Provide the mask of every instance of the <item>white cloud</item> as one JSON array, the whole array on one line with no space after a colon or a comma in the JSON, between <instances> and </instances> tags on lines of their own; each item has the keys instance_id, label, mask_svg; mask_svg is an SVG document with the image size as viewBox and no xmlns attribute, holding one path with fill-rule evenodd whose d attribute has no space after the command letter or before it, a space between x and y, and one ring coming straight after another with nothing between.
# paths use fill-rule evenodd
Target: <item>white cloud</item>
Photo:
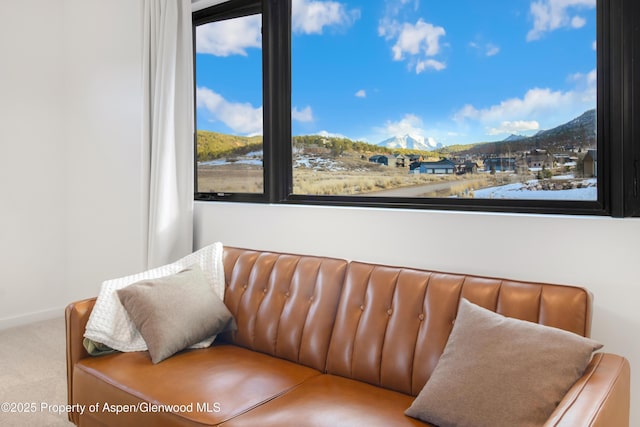
<instances>
[{"instance_id":1,"label":"white cloud","mask_svg":"<svg viewBox=\"0 0 640 427\"><path fill-rule=\"evenodd\" d=\"M394 122L390 121L387 121L383 129L381 129L383 134L390 135L404 135L409 134L422 136L427 132L422 128L423 124L423 120L414 114L407 114L399 121Z\"/></svg>"},{"instance_id":2,"label":"white cloud","mask_svg":"<svg viewBox=\"0 0 640 427\"><path fill-rule=\"evenodd\" d=\"M597 87L597 70L595 69L586 74L580 73L576 73L568 77L569 81L575 84L576 88L574 92L576 96L584 102L592 102L595 106Z\"/></svg>"},{"instance_id":3,"label":"white cloud","mask_svg":"<svg viewBox=\"0 0 640 427\"><path fill-rule=\"evenodd\" d=\"M489 107L488 108L478 109L471 105L464 106L461 110L456 113L455 118L457 120L471 119L486 123L500 123L506 118L511 119L523 117L529 117L546 112L550 112L574 104L577 98L574 92L551 91L549 88L536 88L528 90L523 98L511 98Z\"/></svg>"},{"instance_id":4,"label":"white cloud","mask_svg":"<svg viewBox=\"0 0 640 427\"><path fill-rule=\"evenodd\" d=\"M500 51L500 47L497 46L492 44L487 44L486 49L486 53L484 54L489 57L497 55Z\"/></svg>"},{"instance_id":5,"label":"white cloud","mask_svg":"<svg viewBox=\"0 0 640 427\"><path fill-rule=\"evenodd\" d=\"M366 98L367 96L366 91L363 89L358 91L355 94L356 97L362 98Z\"/></svg>"},{"instance_id":6,"label":"white cloud","mask_svg":"<svg viewBox=\"0 0 640 427\"><path fill-rule=\"evenodd\" d=\"M494 105L484 108L478 108L470 104L466 105L454 114L454 119L460 123L467 121L473 121L483 124L489 129L489 133L512 126L513 127L529 125L533 126L533 122L548 122L560 116L578 114L596 105L596 91L597 73L595 69L586 74L578 73L572 75L567 78L575 86L570 90L565 91L559 90L554 91L548 88L534 88L529 90L520 98L511 98Z\"/></svg>"},{"instance_id":7,"label":"white cloud","mask_svg":"<svg viewBox=\"0 0 640 427\"><path fill-rule=\"evenodd\" d=\"M236 103L228 101L219 94L205 87L197 87L196 92L197 108L204 108L209 112L214 120L220 121L235 132L250 135L261 134L263 130L263 107L254 107L249 103Z\"/></svg>"},{"instance_id":8,"label":"white cloud","mask_svg":"<svg viewBox=\"0 0 640 427\"><path fill-rule=\"evenodd\" d=\"M534 20L533 27L527 35L527 41L540 39L544 33L566 27L579 28L586 24L585 18L578 15L570 16L569 10L580 9L591 9L596 7L596 0L539 0L531 2L530 12Z\"/></svg>"},{"instance_id":9,"label":"white cloud","mask_svg":"<svg viewBox=\"0 0 640 427\"><path fill-rule=\"evenodd\" d=\"M252 15L245 17L225 20L198 26L196 30L196 53L204 53L224 57L232 55L247 56L247 49L254 48L261 49L262 45L261 27L262 27L261 15ZM360 17L360 11L356 9L348 10L343 4L333 1L301 0L293 0L292 25L294 31L298 33L311 34L321 34L326 26L343 27L349 26Z\"/></svg>"},{"instance_id":10,"label":"white cloud","mask_svg":"<svg viewBox=\"0 0 640 427\"><path fill-rule=\"evenodd\" d=\"M196 30L196 47L197 53L206 53L224 57L232 55L239 55L246 56L248 48L261 48L262 44L261 29L261 19L259 15L253 15L236 19L231 19L198 26Z\"/></svg>"},{"instance_id":11,"label":"white cloud","mask_svg":"<svg viewBox=\"0 0 640 427\"><path fill-rule=\"evenodd\" d=\"M254 107L249 103L236 103L228 101L221 95L206 87L197 87L196 92L196 105L198 109L204 109L211 115L211 119L215 121L220 121L233 131L239 134L254 135L262 134L263 130L263 107ZM312 108L308 106L301 110L296 107L292 108L292 119L301 122L310 122L314 120L313 115Z\"/></svg>"},{"instance_id":12,"label":"white cloud","mask_svg":"<svg viewBox=\"0 0 640 427\"><path fill-rule=\"evenodd\" d=\"M386 14L389 15L393 15L393 16L397 15L404 9L406 5L413 4L413 11L417 11L419 7L419 0L386 0L385 4L386 8Z\"/></svg>"},{"instance_id":13,"label":"white cloud","mask_svg":"<svg viewBox=\"0 0 640 427\"><path fill-rule=\"evenodd\" d=\"M292 108L292 119L296 121L303 122L312 122L314 119L312 110L310 106L308 106L303 109L299 111L297 107Z\"/></svg>"},{"instance_id":14,"label":"white cloud","mask_svg":"<svg viewBox=\"0 0 640 427\"><path fill-rule=\"evenodd\" d=\"M488 133L489 135L510 134L518 134L522 132L532 131L540 129L540 124L536 121L503 121L499 127L489 129Z\"/></svg>"},{"instance_id":15,"label":"white cloud","mask_svg":"<svg viewBox=\"0 0 640 427\"><path fill-rule=\"evenodd\" d=\"M398 21L386 17L381 19L378 26L378 36L386 38L384 39L391 40L399 31L399 27L400 25Z\"/></svg>"},{"instance_id":16,"label":"white cloud","mask_svg":"<svg viewBox=\"0 0 640 427\"><path fill-rule=\"evenodd\" d=\"M380 36L384 37L388 40L396 40L392 48L393 58L396 61L409 60L409 67L415 70L418 74L426 70L431 69L438 71L445 69L447 65L443 62L432 58L441 52L440 40L446 33L444 28L426 22L421 18L417 21L415 25L407 22L401 24L397 21L386 18L379 22L378 32Z\"/></svg>"},{"instance_id":17,"label":"white cloud","mask_svg":"<svg viewBox=\"0 0 640 427\"><path fill-rule=\"evenodd\" d=\"M334 1L298 0L293 0L292 7L292 28L294 32L306 34L322 34L325 27L332 26L347 27L353 24L360 16L360 9L355 9L347 10L344 4Z\"/></svg>"},{"instance_id":18,"label":"white cloud","mask_svg":"<svg viewBox=\"0 0 640 427\"><path fill-rule=\"evenodd\" d=\"M472 48L477 50L482 53L482 55L489 57L497 55L501 51L500 47L492 43L481 44L474 42L470 42L469 45Z\"/></svg>"},{"instance_id":19,"label":"white cloud","mask_svg":"<svg viewBox=\"0 0 640 427\"><path fill-rule=\"evenodd\" d=\"M582 17L578 16L574 16L571 20L571 27L576 29L581 28L585 25L586 25L586 19L585 19Z\"/></svg>"},{"instance_id":20,"label":"white cloud","mask_svg":"<svg viewBox=\"0 0 640 427\"><path fill-rule=\"evenodd\" d=\"M402 24L396 43L392 49L395 61L405 59L405 55L416 55L423 53L428 56L436 56L440 51L439 38L445 35L445 31L443 27L438 27L419 19L415 25L408 23Z\"/></svg>"},{"instance_id":21,"label":"white cloud","mask_svg":"<svg viewBox=\"0 0 640 427\"><path fill-rule=\"evenodd\" d=\"M346 136L341 134L335 133L331 133L325 130L323 130L319 132L318 131L317 135L328 138L347 138Z\"/></svg>"},{"instance_id":22,"label":"white cloud","mask_svg":"<svg viewBox=\"0 0 640 427\"><path fill-rule=\"evenodd\" d=\"M431 59L428 59L424 61L418 61L416 65L416 73L419 74L425 70L432 69L436 71L440 71L446 68L446 64L442 62Z\"/></svg>"},{"instance_id":23,"label":"white cloud","mask_svg":"<svg viewBox=\"0 0 640 427\"><path fill-rule=\"evenodd\" d=\"M597 49L597 41L593 41L592 48L595 52Z\"/></svg>"}]
</instances>

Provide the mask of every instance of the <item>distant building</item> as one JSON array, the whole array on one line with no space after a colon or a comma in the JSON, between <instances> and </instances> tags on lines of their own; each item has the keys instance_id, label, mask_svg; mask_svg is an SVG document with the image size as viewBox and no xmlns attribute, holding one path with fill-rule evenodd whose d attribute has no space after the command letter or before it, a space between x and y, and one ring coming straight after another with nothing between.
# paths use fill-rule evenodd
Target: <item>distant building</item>
<instances>
[{"instance_id":1,"label":"distant building","mask_svg":"<svg viewBox=\"0 0 640 427\"><path fill-rule=\"evenodd\" d=\"M570 163L575 160L568 154L555 154L553 155L555 163L559 165L563 165L569 163Z\"/></svg>"},{"instance_id":2,"label":"distant building","mask_svg":"<svg viewBox=\"0 0 640 427\"><path fill-rule=\"evenodd\" d=\"M372 163L375 163L387 166L397 166L397 160L395 156L393 155L373 155L375 156L371 156L368 160Z\"/></svg>"},{"instance_id":3,"label":"distant building","mask_svg":"<svg viewBox=\"0 0 640 427\"><path fill-rule=\"evenodd\" d=\"M455 163L447 159L444 159L437 162L421 162L419 166L420 172L422 174L453 174L456 169Z\"/></svg>"},{"instance_id":4,"label":"distant building","mask_svg":"<svg viewBox=\"0 0 640 427\"><path fill-rule=\"evenodd\" d=\"M478 165L476 162L470 161L466 161L456 165L456 173L460 174L464 174L468 173L472 174L477 173L478 169Z\"/></svg>"},{"instance_id":5,"label":"distant building","mask_svg":"<svg viewBox=\"0 0 640 427\"><path fill-rule=\"evenodd\" d=\"M516 170L516 159L511 157L498 157L492 158L485 159L484 163L485 171L489 172L493 170L497 172L514 171Z\"/></svg>"},{"instance_id":6,"label":"distant building","mask_svg":"<svg viewBox=\"0 0 640 427\"><path fill-rule=\"evenodd\" d=\"M527 165L529 169L539 170L542 169L549 169L553 168L554 162L554 158L545 150L534 150L528 154L527 153L526 159Z\"/></svg>"},{"instance_id":7,"label":"distant building","mask_svg":"<svg viewBox=\"0 0 640 427\"><path fill-rule=\"evenodd\" d=\"M395 161L396 167L406 167L410 162L408 157L404 155L400 154L395 157Z\"/></svg>"},{"instance_id":8,"label":"distant building","mask_svg":"<svg viewBox=\"0 0 640 427\"><path fill-rule=\"evenodd\" d=\"M587 151L587 153L584 158L584 173L585 177L597 177L597 151L592 149Z\"/></svg>"},{"instance_id":9,"label":"distant building","mask_svg":"<svg viewBox=\"0 0 640 427\"><path fill-rule=\"evenodd\" d=\"M388 161L388 157L383 155L374 155L369 158L369 162L381 164L388 166L389 162Z\"/></svg>"},{"instance_id":10,"label":"distant building","mask_svg":"<svg viewBox=\"0 0 640 427\"><path fill-rule=\"evenodd\" d=\"M387 159L387 165L390 166L397 166L397 159L395 155L385 155L385 156Z\"/></svg>"}]
</instances>

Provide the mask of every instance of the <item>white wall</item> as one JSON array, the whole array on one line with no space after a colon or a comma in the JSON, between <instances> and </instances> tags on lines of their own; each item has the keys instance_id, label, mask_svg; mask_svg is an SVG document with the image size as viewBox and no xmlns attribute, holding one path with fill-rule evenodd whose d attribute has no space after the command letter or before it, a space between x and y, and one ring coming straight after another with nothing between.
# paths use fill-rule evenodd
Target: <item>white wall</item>
<instances>
[{"instance_id":1,"label":"white wall","mask_svg":"<svg viewBox=\"0 0 640 427\"><path fill-rule=\"evenodd\" d=\"M524 215L345 208L217 203L196 203L195 237L197 248L215 241L220 241L229 246L328 256L385 264L553 283L577 285L588 288L594 295L593 337L605 345L604 350L623 355L629 359L632 367L632 426L640 425L639 389L640 343L640 282L637 268L639 256L637 242L640 237L640 219L619 219L590 217ZM387 230L398 230L395 236ZM373 233L382 228L385 233Z\"/></svg>"},{"instance_id":2,"label":"white wall","mask_svg":"<svg viewBox=\"0 0 640 427\"><path fill-rule=\"evenodd\" d=\"M12 324L20 317L27 315L34 318L52 316L52 309L63 305L65 266L64 252L67 244L65 228L66 201L66 180L65 176L66 150L63 134L64 114L60 107L63 99L62 18L62 1L23 2L17 1L0 1L0 257L2 268L2 279L0 283L0 318L3 323Z\"/></svg>"},{"instance_id":3,"label":"white wall","mask_svg":"<svg viewBox=\"0 0 640 427\"><path fill-rule=\"evenodd\" d=\"M144 266L144 214L141 142L141 0L0 0L0 212L0 264L3 274L0 284L0 328L60 314L67 302L97 294L101 280L138 271ZM593 337L604 343L606 350L628 356L633 369L632 425L640 425L637 385L640 362L640 314L636 308L640 295L640 285L634 270L639 254L634 242L640 237L640 220L599 218L440 212L211 203L197 203L195 233L197 247L218 240L227 245L321 255L438 270L580 285L589 288L595 295ZM380 228L401 230L398 240L387 233L375 237L371 231ZM429 239L445 244L441 250L432 249Z\"/></svg>"},{"instance_id":4,"label":"white wall","mask_svg":"<svg viewBox=\"0 0 640 427\"><path fill-rule=\"evenodd\" d=\"M142 0L65 0L65 75L68 87L65 93L67 161L67 185L68 191L67 214L67 298L69 302L82 297L95 296L103 280L141 271L145 266L146 224L146 213L143 184L142 128Z\"/></svg>"},{"instance_id":5,"label":"white wall","mask_svg":"<svg viewBox=\"0 0 640 427\"><path fill-rule=\"evenodd\" d=\"M0 203L0 264L3 276L0 286L0 329L40 319L61 316L67 303L80 298L96 295L101 280L141 270L144 257L144 212L142 196L141 113L141 1L123 0L1 0L0 5Z\"/></svg>"}]
</instances>

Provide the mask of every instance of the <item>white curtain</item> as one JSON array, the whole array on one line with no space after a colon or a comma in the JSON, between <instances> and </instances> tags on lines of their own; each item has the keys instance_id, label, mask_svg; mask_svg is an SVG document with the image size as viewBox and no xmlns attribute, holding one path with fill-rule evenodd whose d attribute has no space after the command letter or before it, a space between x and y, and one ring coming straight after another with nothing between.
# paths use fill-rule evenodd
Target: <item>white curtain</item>
<instances>
[{"instance_id":1,"label":"white curtain","mask_svg":"<svg viewBox=\"0 0 640 427\"><path fill-rule=\"evenodd\" d=\"M148 216L147 267L152 268L171 262L193 251L193 126L193 66L191 22L191 0L144 0L143 76L144 96L144 128L143 132L146 166L144 173L148 176Z\"/></svg>"}]
</instances>

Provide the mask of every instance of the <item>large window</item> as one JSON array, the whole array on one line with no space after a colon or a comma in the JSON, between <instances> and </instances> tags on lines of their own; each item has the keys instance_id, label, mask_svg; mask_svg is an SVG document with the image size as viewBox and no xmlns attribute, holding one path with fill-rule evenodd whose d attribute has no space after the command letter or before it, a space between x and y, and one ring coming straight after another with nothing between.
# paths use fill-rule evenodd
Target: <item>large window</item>
<instances>
[{"instance_id":1,"label":"large window","mask_svg":"<svg viewBox=\"0 0 640 427\"><path fill-rule=\"evenodd\" d=\"M326 18L322 21L308 11L309 2L293 1L292 69L293 85L294 194L335 195L371 195L383 197L442 197L577 200L597 200L596 157L596 0L568 3L551 12L552 2L459 0L446 2L434 1L342 0L338 7L334 2L316 3L316 7L325 7Z\"/></svg>"},{"instance_id":2,"label":"large window","mask_svg":"<svg viewBox=\"0 0 640 427\"><path fill-rule=\"evenodd\" d=\"M446 2L431 0L234 0L195 14L198 173L196 199L262 200L268 202L555 213L612 214L616 216L635 214L638 206L634 112L635 62L638 35L632 31L633 16L638 16L638 6L630 0L560 2L553 0L461 0Z\"/></svg>"}]
</instances>

